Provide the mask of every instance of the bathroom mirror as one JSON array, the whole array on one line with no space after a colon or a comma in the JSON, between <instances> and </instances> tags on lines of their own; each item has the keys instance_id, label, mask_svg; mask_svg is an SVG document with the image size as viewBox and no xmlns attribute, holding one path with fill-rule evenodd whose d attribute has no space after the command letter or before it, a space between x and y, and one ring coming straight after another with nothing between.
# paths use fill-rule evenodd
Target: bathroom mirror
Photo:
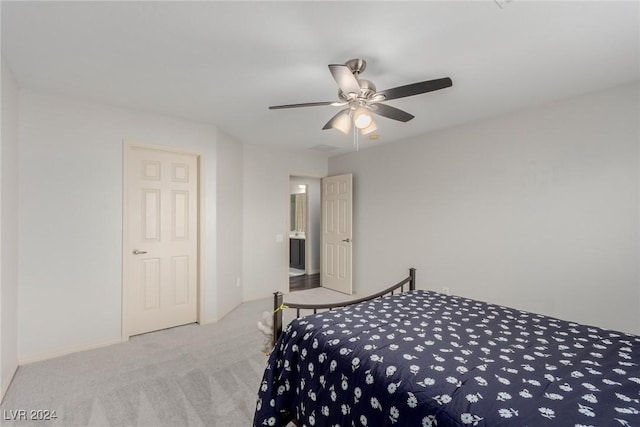
<instances>
[{"instance_id":1,"label":"bathroom mirror","mask_svg":"<svg viewBox=\"0 0 640 427\"><path fill-rule=\"evenodd\" d=\"M291 219L290 217L291 230L289 231L296 232L306 232L306 214L307 196L305 192L301 194L290 194L291 202Z\"/></svg>"}]
</instances>

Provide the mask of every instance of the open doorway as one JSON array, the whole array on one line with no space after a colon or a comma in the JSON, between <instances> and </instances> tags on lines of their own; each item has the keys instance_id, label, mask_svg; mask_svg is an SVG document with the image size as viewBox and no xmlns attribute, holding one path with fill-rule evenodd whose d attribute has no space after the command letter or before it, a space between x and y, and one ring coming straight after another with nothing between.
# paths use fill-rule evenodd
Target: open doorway
<instances>
[{"instance_id":1,"label":"open doorway","mask_svg":"<svg viewBox=\"0 0 640 427\"><path fill-rule=\"evenodd\" d=\"M320 267L321 209L320 201L321 187L321 179L297 176L290 176L289 181L289 252L289 290L294 291L314 288L320 286Z\"/></svg>"}]
</instances>

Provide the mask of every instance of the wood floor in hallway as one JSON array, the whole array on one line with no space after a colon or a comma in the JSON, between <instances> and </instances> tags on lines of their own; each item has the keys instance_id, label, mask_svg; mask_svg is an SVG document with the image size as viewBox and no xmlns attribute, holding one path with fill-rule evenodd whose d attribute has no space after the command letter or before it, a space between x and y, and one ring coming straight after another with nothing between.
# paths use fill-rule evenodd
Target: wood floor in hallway
<instances>
[{"instance_id":1,"label":"wood floor in hallway","mask_svg":"<svg viewBox=\"0 0 640 427\"><path fill-rule=\"evenodd\" d=\"M318 272L317 274L296 276L290 277L290 291L296 291L315 288L320 287L320 275Z\"/></svg>"}]
</instances>

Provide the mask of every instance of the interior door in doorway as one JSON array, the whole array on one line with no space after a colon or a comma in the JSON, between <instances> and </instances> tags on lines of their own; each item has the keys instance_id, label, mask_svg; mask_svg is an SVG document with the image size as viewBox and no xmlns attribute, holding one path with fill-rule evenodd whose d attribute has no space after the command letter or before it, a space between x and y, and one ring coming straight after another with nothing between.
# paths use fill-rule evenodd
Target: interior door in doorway
<instances>
[{"instance_id":1,"label":"interior door in doorway","mask_svg":"<svg viewBox=\"0 0 640 427\"><path fill-rule=\"evenodd\" d=\"M127 158L127 190L125 244L125 291L127 314L125 323L129 336L195 322L197 318L198 225L198 159L196 155L136 147L130 147Z\"/></svg>"},{"instance_id":2,"label":"interior door in doorway","mask_svg":"<svg viewBox=\"0 0 640 427\"><path fill-rule=\"evenodd\" d=\"M321 283L324 287L352 295L352 174L341 175L323 178L322 183L322 236Z\"/></svg>"}]
</instances>

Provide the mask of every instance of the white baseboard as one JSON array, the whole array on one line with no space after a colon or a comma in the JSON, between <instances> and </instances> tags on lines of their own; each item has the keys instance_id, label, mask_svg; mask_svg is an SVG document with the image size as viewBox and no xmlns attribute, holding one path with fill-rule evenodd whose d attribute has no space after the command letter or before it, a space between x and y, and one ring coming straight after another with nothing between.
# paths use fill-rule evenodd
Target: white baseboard
<instances>
[{"instance_id":1,"label":"white baseboard","mask_svg":"<svg viewBox=\"0 0 640 427\"><path fill-rule=\"evenodd\" d=\"M97 349L115 344L119 344L123 341L120 337L115 339L93 343L67 347L57 349L40 354L25 357L18 360L18 365L24 365L37 362L55 358L78 352Z\"/></svg>"}]
</instances>

